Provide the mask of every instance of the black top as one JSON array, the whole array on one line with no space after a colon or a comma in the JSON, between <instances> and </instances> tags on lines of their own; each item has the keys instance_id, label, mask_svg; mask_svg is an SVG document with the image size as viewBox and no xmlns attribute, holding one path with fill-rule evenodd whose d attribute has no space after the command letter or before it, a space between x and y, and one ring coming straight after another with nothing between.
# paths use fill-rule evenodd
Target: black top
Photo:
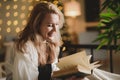
<instances>
[{"instance_id":1,"label":"black top","mask_svg":"<svg viewBox=\"0 0 120 80\"><path fill-rule=\"evenodd\" d=\"M51 75L52 69L51 64L47 64L44 66L38 66L39 76L38 75L38 80L51 80Z\"/></svg>"}]
</instances>

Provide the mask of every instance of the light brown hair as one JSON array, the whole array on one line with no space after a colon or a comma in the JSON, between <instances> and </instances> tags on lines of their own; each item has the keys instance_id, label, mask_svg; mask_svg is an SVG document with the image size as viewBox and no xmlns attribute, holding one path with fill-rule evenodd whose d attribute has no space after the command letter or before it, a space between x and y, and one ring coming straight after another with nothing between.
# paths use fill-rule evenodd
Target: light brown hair
<instances>
[{"instance_id":1,"label":"light brown hair","mask_svg":"<svg viewBox=\"0 0 120 80\"><path fill-rule=\"evenodd\" d=\"M30 17L26 26L22 32L20 33L19 38L17 41L16 48L17 46L17 50L23 53L24 53L25 49L25 44L28 40L32 41L34 45L37 50L39 58L38 62L39 62L40 65L43 65L48 63L52 63L54 60L57 53L58 56L59 51L58 47L60 46L60 40L61 42L60 38L61 39L60 33L58 34L59 38L56 40L59 40L55 42L51 42L49 41L45 43L47 44L43 43L43 39L40 32L40 27L42 22L45 17L46 14L55 14L59 15L60 21L60 27L62 27L64 22L64 17L61 11L53 4L49 2L45 3L46 2L41 2L37 4L33 9L31 13Z\"/></svg>"}]
</instances>

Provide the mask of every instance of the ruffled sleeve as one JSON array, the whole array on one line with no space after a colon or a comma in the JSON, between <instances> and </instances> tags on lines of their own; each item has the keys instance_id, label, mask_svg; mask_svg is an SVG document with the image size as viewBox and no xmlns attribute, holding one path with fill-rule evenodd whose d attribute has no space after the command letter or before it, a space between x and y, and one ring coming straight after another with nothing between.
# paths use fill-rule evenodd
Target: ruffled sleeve
<instances>
[{"instance_id":1,"label":"ruffled sleeve","mask_svg":"<svg viewBox=\"0 0 120 80\"><path fill-rule=\"evenodd\" d=\"M13 80L38 80L38 57L37 52L32 43L31 42L27 42L26 47L26 52L25 53L21 53L17 52L15 56L14 64L14 68L13 71L14 69L13 76Z\"/></svg>"},{"instance_id":2,"label":"ruffled sleeve","mask_svg":"<svg viewBox=\"0 0 120 80\"><path fill-rule=\"evenodd\" d=\"M59 70L59 69L56 64L58 63L58 59L56 58L54 62L53 64L52 62L52 71L56 71Z\"/></svg>"}]
</instances>

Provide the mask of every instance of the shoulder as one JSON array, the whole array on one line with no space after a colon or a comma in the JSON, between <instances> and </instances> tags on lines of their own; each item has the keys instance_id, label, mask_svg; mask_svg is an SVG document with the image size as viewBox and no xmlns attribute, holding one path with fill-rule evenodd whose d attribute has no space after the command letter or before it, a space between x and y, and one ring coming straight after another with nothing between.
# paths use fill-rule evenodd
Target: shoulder
<instances>
[{"instance_id":1,"label":"shoulder","mask_svg":"<svg viewBox=\"0 0 120 80\"><path fill-rule=\"evenodd\" d=\"M25 47L34 47L34 45L32 41L28 40L25 44Z\"/></svg>"},{"instance_id":2,"label":"shoulder","mask_svg":"<svg viewBox=\"0 0 120 80\"><path fill-rule=\"evenodd\" d=\"M26 62L26 61L31 63L35 65L38 65L38 56L37 51L32 41L27 41L25 44L25 51L23 52L17 52L16 56L19 61L21 61Z\"/></svg>"},{"instance_id":3,"label":"shoulder","mask_svg":"<svg viewBox=\"0 0 120 80\"><path fill-rule=\"evenodd\" d=\"M31 41L27 41L25 44L26 52L29 52L27 53L32 52L36 52L36 49L33 42Z\"/></svg>"}]
</instances>

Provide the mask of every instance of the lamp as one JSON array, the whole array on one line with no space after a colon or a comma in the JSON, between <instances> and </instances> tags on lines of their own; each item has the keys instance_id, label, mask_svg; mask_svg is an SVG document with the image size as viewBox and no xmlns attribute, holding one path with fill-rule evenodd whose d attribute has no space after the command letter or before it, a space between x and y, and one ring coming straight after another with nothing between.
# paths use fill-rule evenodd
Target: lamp
<instances>
[{"instance_id":1,"label":"lamp","mask_svg":"<svg viewBox=\"0 0 120 80\"><path fill-rule=\"evenodd\" d=\"M74 17L81 15L80 6L80 4L75 0L71 0L70 2L66 2L64 5L64 12L65 16Z\"/></svg>"},{"instance_id":2,"label":"lamp","mask_svg":"<svg viewBox=\"0 0 120 80\"><path fill-rule=\"evenodd\" d=\"M78 38L77 33L78 27L77 29L78 24L77 26L78 18L76 17L81 15L80 5L78 1L76 0L72 0L70 1L66 1L64 4L64 14L66 17L66 23L68 27L68 32L71 36L71 41L73 44L77 44L78 43L78 39L76 38ZM73 29L73 27L74 27L74 28Z\"/></svg>"}]
</instances>

